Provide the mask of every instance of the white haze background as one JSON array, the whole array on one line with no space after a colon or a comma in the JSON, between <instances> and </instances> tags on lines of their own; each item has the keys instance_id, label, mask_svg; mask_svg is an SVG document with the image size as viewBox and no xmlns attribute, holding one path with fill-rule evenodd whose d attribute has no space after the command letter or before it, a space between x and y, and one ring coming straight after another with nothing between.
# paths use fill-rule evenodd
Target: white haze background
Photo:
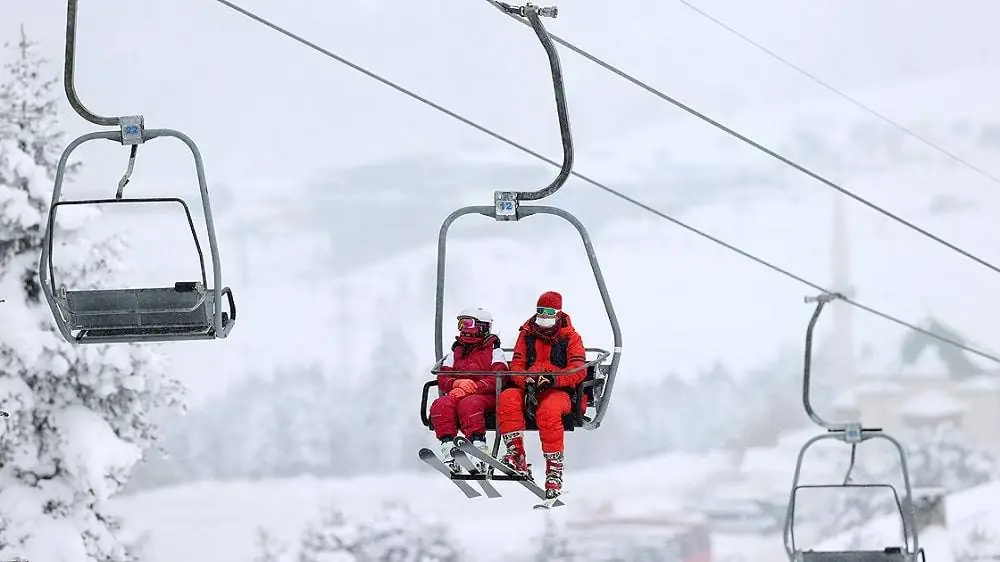
<instances>
[{"instance_id":1,"label":"white haze background","mask_svg":"<svg viewBox=\"0 0 1000 562\"><path fill-rule=\"evenodd\" d=\"M200 143L212 189L226 279L235 291L240 320L225 342L164 345L168 373L188 386L193 407L224 394L249 373L263 374L315 363L345 387L380 384L366 365L387 325L398 327L415 353L406 388L416 388L433 356L433 259L438 222L458 205L488 203L495 188L531 188L549 181L554 170L210 1L89 2L80 5L77 90L90 109L105 114L142 112L148 126L180 129ZM1000 206L998 186L891 128L735 38L677 2L567 3L549 29L749 136L992 262L1000 259L993 230ZM822 285L830 284L832 191L562 50L579 171ZM989 170L995 160L999 53L992 31L1000 6L987 2L798 2L771 0L744 5L718 0L696 4L879 111ZM738 374L764 367L784 348L797 352L808 311L800 300L810 290L574 179L552 201L578 214L590 228L623 327L625 346L618 389L642 390L671 372L691 380L718 362ZM241 5L542 153L558 158L559 146L545 56L532 33L481 2L246 2ZM450 522L508 523L525 505L514 488L499 507L466 503L413 459L399 478L305 486L301 482L206 484L134 495L122 501L130 525L153 529L153 560L188 558L248 560L254 525L289 521L281 505L296 504L297 518L310 516L320 489L338 490L344 505L381 496L415 502ZM610 347L610 331L575 233L545 217L509 226L468 217L453 229L446 314L473 303L491 308L506 344L542 290L559 289L588 345ZM860 301L912 322L934 314L980 347L989 348L997 329L995 274L847 200L853 279ZM178 216L147 213L130 217L108 212L107 227L129 229L131 282L172 282L194 272ZM130 193L196 195L193 167L181 144L159 139L141 148ZM0 38L16 40L21 23L60 69L66 6L60 2L0 0ZM125 152L111 143L92 143L76 153L86 166L71 189L78 194L110 194L125 167ZM415 392L388 391L391 403L330 401L344 425L332 429L394 440L358 420L400 409L417 426ZM576 496L615 494L612 482L632 478L649 496L671 488L645 481L686 479L684 463L669 461L652 473L624 465L625 478L569 474ZM869 315L855 316L857 338L875 349L867 368L885 370L906 330ZM656 434L660 427L637 427L642 414L612 407L607 426ZM91 130L63 103L61 109L70 136ZM727 414L721 406L687 423L718 424ZM599 432L573 437L598 449L612 440ZM229 524L234 540L203 530Z\"/></svg>"}]
</instances>

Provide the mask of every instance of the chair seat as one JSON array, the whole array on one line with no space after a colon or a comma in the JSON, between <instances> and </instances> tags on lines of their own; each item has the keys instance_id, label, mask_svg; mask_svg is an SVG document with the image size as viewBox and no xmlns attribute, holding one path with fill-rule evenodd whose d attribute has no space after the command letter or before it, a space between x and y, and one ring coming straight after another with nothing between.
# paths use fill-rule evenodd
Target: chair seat
<instances>
[{"instance_id":1,"label":"chair seat","mask_svg":"<svg viewBox=\"0 0 1000 562\"><path fill-rule=\"evenodd\" d=\"M79 343L109 343L212 339L218 336L214 320L216 305L213 292L197 282L178 282L172 287L66 291L57 301L70 330L79 332L73 338ZM229 326L231 318L226 312L222 312L222 325L224 330Z\"/></svg>"},{"instance_id":2,"label":"chair seat","mask_svg":"<svg viewBox=\"0 0 1000 562\"><path fill-rule=\"evenodd\" d=\"M861 551L806 551L799 553L802 562L909 562L907 555L898 548L886 548L885 550Z\"/></svg>"}]
</instances>

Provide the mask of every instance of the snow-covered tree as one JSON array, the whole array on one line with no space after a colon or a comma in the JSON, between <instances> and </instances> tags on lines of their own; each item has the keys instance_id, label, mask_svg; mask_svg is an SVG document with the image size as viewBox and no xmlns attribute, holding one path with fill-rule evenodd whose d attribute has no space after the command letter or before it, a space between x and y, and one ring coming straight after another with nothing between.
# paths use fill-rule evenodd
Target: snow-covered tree
<instances>
[{"instance_id":1,"label":"snow-covered tree","mask_svg":"<svg viewBox=\"0 0 1000 562\"><path fill-rule=\"evenodd\" d=\"M284 544L269 531L263 528L258 528L255 537L255 545L256 551L253 562L291 562L291 558L288 555L288 546Z\"/></svg>"},{"instance_id":2,"label":"snow-covered tree","mask_svg":"<svg viewBox=\"0 0 1000 562\"><path fill-rule=\"evenodd\" d=\"M911 431L897 436L906 450L908 466L913 488L943 488L946 493L955 493L1000 478L1000 465L994 457L987 452L971 444L954 424L944 423L932 428ZM862 525L875 518L898 510L891 495L886 491L876 489L869 493L836 493L833 508L827 512L826 532L841 531ZM900 494L901 476L899 464L891 449L886 449L884 455L854 467L852 482L859 483L880 484L884 483L896 486Z\"/></svg>"},{"instance_id":3,"label":"snow-covered tree","mask_svg":"<svg viewBox=\"0 0 1000 562\"><path fill-rule=\"evenodd\" d=\"M376 469L393 470L412 465L412 452L425 445L432 435L419 421L416 410L419 404L422 381L417 375L420 366L401 326L388 322L383 328L377 343L367 360L363 380L351 403L363 410L359 426L364 431L378 431L378 439L373 439L368 435L362 435L359 443L354 444L356 450L370 458L379 458L381 463Z\"/></svg>"},{"instance_id":4,"label":"snow-covered tree","mask_svg":"<svg viewBox=\"0 0 1000 562\"><path fill-rule=\"evenodd\" d=\"M562 531L555 523L550 515L546 513L544 530L537 539L537 549L534 553L533 562L571 562L577 559L570 550L569 541Z\"/></svg>"},{"instance_id":5,"label":"snow-covered tree","mask_svg":"<svg viewBox=\"0 0 1000 562\"><path fill-rule=\"evenodd\" d=\"M331 460L342 452L331 448L334 437L343 434L343 428L327 415L338 408L334 405L342 404L335 397L323 371L317 364L291 371L281 370L275 375L271 397L274 407L274 414L267 420L270 452L277 476L282 477L306 474L321 475L326 474Z\"/></svg>"},{"instance_id":6,"label":"snow-covered tree","mask_svg":"<svg viewBox=\"0 0 1000 562\"><path fill-rule=\"evenodd\" d=\"M912 432L904 437L908 455L907 459L915 487L943 487L949 492L955 492L979 485L1000 477L1000 465L995 457L988 452L973 445L953 423L944 423L936 426Z\"/></svg>"},{"instance_id":7,"label":"snow-covered tree","mask_svg":"<svg viewBox=\"0 0 1000 562\"><path fill-rule=\"evenodd\" d=\"M75 347L62 340L42 299L38 276L38 259L52 178L47 173L49 146L56 138L40 128L33 137L21 130L22 137L0 139L0 295L7 300L0 306L5 319L0 334L0 409L10 413L0 433L0 559L119 562L136 559L116 533L121 525L108 511L107 500L120 489L146 448L154 442L158 432L150 414L158 408L175 405L180 397L180 386L165 377L160 357L148 348L129 345L91 345ZM61 241L56 249L61 259L55 272L60 282L74 288L91 287L113 275L121 242L116 239L94 240L85 233L88 217L68 213L56 224ZM43 75L38 69L27 76L22 93L42 91ZM37 117L37 123L55 122L54 104L43 98L32 103L50 113ZM11 119L10 102L0 100L0 120ZM0 129L11 130L8 120Z\"/></svg>"},{"instance_id":8,"label":"snow-covered tree","mask_svg":"<svg viewBox=\"0 0 1000 562\"><path fill-rule=\"evenodd\" d=\"M955 562L993 562L1000 561L1000 532L986 525L976 525L958 542L954 545L955 557Z\"/></svg>"},{"instance_id":9,"label":"snow-covered tree","mask_svg":"<svg viewBox=\"0 0 1000 562\"><path fill-rule=\"evenodd\" d=\"M309 525L302 536L298 558L298 562L355 562L359 560L360 552L363 545L363 533L359 526L349 521L341 511L331 507L323 512L319 521Z\"/></svg>"},{"instance_id":10,"label":"snow-covered tree","mask_svg":"<svg viewBox=\"0 0 1000 562\"><path fill-rule=\"evenodd\" d=\"M273 397L274 387L272 381L262 376L254 374L226 390L227 400L214 404L215 408L203 408L189 422L183 436L170 440L175 443L198 436L197 446L187 450L191 457L182 459L182 464L192 464L197 466L201 475L223 479L268 476L274 473L275 462L274 449L269 428L275 423L274 415L282 405L276 402Z\"/></svg>"},{"instance_id":11,"label":"snow-covered tree","mask_svg":"<svg viewBox=\"0 0 1000 562\"><path fill-rule=\"evenodd\" d=\"M138 489L206 478L247 478L290 477L306 474L317 476L352 475L358 471L371 471L370 461L381 467L380 459L366 458L362 464L357 450L370 436L364 433L344 431L344 427L358 424L357 411L341 406L355 402L354 395L346 396L344 384L319 365L283 366L271 376L252 373L229 386L224 393L191 411L188 415L171 419L164 439L170 457L154 458L137 471Z\"/></svg>"},{"instance_id":12,"label":"snow-covered tree","mask_svg":"<svg viewBox=\"0 0 1000 562\"><path fill-rule=\"evenodd\" d=\"M307 528L302 537L297 562L460 562L463 558L460 550L454 546L444 525L421 518L401 503L386 503L375 516L357 521L351 521L339 509L331 508L324 511L320 520Z\"/></svg>"},{"instance_id":13,"label":"snow-covered tree","mask_svg":"<svg viewBox=\"0 0 1000 562\"><path fill-rule=\"evenodd\" d=\"M402 503L391 502L383 505L381 511L363 526L365 533L364 545L359 556L359 562L458 562L462 559L461 553L451 541L446 527L439 523L423 519Z\"/></svg>"},{"instance_id":14,"label":"snow-covered tree","mask_svg":"<svg viewBox=\"0 0 1000 562\"><path fill-rule=\"evenodd\" d=\"M38 43L28 37L22 24L20 40L16 43L5 43L4 48L10 51L10 60L3 66L6 76L0 75L0 139L14 140L19 149L31 156L35 163L43 167L50 177L54 177L57 165L65 144L65 133L60 126L58 115L58 77L45 71L48 60L41 56ZM72 178L80 166L80 162L72 162L67 169L67 179Z\"/></svg>"}]
</instances>

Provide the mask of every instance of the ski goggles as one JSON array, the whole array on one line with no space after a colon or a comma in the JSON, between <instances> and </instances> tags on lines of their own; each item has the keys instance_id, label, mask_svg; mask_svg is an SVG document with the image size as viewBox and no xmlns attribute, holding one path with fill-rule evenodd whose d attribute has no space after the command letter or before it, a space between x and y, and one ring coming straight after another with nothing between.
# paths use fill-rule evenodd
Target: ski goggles
<instances>
[{"instance_id":1,"label":"ski goggles","mask_svg":"<svg viewBox=\"0 0 1000 562\"><path fill-rule=\"evenodd\" d=\"M538 315L545 316L556 316L558 312L558 309L549 307L538 307L536 310Z\"/></svg>"},{"instance_id":2,"label":"ski goggles","mask_svg":"<svg viewBox=\"0 0 1000 562\"><path fill-rule=\"evenodd\" d=\"M458 329L463 330L471 330L476 328L477 322L476 318L467 317L463 317L458 319Z\"/></svg>"}]
</instances>

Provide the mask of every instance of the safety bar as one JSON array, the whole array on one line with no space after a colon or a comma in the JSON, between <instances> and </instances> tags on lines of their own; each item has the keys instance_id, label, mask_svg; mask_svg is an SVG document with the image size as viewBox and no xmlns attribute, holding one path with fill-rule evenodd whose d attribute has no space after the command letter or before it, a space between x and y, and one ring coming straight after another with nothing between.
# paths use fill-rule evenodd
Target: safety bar
<instances>
[{"instance_id":1,"label":"safety bar","mask_svg":"<svg viewBox=\"0 0 1000 562\"><path fill-rule=\"evenodd\" d=\"M563 186L570 176L574 161L574 150L570 125L561 63L555 46L539 17L556 17L559 11L554 7L540 8L529 3L522 7L515 7L503 3L503 7L508 13L526 18L544 49L548 59L554 91L563 152L563 161L556 177L549 185L536 191L505 193L514 197L516 201L537 201L554 194Z\"/></svg>"},{"instance_id":2,"label":"safety bar","mask_svg":"<svg viewBox=\"0 0 1000 562\"><path fill-rule=\"evenodd\" d=\"M202 156L198 148L192 139L183 133L170 129L145 129L141 130L142 142L161 137L173 137L184 143L192 153L202 202L212 264L214 286L212 288L215 305L213 324L219 333L223 328L222 307L217 304L222 302L222 272L221 263ZM53 313L58 313L58 307L55 301L55 282L50 268L52 240L55 228L55 209L58 205L65 176L68 160L74 150L86 142L99 139L122 142L125 134L123 131L101 131L87 133L73 140L63 152L57 166L54 187L40 260L39 271L39 281L46 299ZM75 10L75 0L70 0L71 11ZM227 297L232 302L231 291Z\"/></svg>"},{"instance_id":3,"label":"safety bar","mask_svg":"<svg viewBox=\"0 0 1000 562\"><path fill-rule=\"evenodd\" d=\"M611 354L609 351L598 348L586 348L586 352L594 352L598 353L598 357L577 368L553 372L521 371L451 371L441 372L440 368L444 358L439 359L432 368L430 372L436 375L456 376L459 375L494 376L498 377L509 376L536 376L540 375L551 376L567 376L577 374L581 371L597 365L606 360ZM514 350L510 348L501 348L506 352L510 352Z\"/></svg>"},{"instance_id":4,"label":"safety bar","mask_svg":"<svg viewBox=\"0 0 1000 562\"><path fill-rule=\"evenodd\" d=\"M598 287L612 329L614 347L605 380L604 396L591 428L596 429L600 424L606 412L618 367L622 349L622 339L620 327L589 233L581 222L569 212L559 208L548 206L517 207L516 212L519 218L540 214L554 215L563 218L575 227L581 238ZM477 214L496 219L496 206L467 206L452 212L444 221L439 232L437 258L437 269L435 315L435 353L439 361L444 356L443 333L445 276L446 270L447 237L451 224L460 217L472 214Z\"/></svg>"},{"instance_id":5,"label":"safety bar","mask_svg":"<svg viewBox=\"0 0 1000 562\"><path fill-rule=\"evenodd\" d=\"M424 383L422 390L420 412L421 422L426 427L430 427L430 422L427 408L431 388L438 386L438 380L436 377ZM602 386L603 380L599 379L590 379L580 383L579 388L585 393L587 388ZM495 391L497 401L499 397L503 389L503 381L498 376ZM594 421L582 416L580 427L586 429L590 429ZM494 457L499 449L495 446L494 451ZM501 375L511 374L504 371ZM597 404L590 404L596 408Z\"/></svg>"},{"instance_id":6,"label":"safety bar","mask_svg":"<svg viewBox=\"0 0 1000 562\"><path fill-rule=\"evenodd\" d=\"M903 507L898 492L895 487L889 484L819 484L799 485L792 489L792 494L791 501L787 512L790 519L794 520L795 507L797 504L797 492L801 490L812 489L847 489L851 488L862 489L888 489L891 493L898 513L903 514ZM794 526L793 524L788 530L788 534L787 538L790 544L790 548L786 547L786 552L794 552L796 549Z\"/></svg>"},{"instance_id":7,"label":"safety bar","mask_svg":"<svg viewBox=\"0 0 1000 562\"><path fill-rule=\"evenodd\" d=\"M208 287L204 255L189 206L183 199L176 197L143 197L145 198L109 199L96 199L61 201L54 203L51 207L48 224L48 228L53 228L56 218L56 209L61 206L84 205L121 204L142 203L170 203L174 202L180 204L184 212L198 255L202 285ZM48 259L49 277L54 280L52 282L55 286L54 260ZM51 257L53 250L53 237L49 236L47 239L48 251ZM204 302L203 298L191 308L189 312L199 307Z\"/></svg>"}]
</instances>

